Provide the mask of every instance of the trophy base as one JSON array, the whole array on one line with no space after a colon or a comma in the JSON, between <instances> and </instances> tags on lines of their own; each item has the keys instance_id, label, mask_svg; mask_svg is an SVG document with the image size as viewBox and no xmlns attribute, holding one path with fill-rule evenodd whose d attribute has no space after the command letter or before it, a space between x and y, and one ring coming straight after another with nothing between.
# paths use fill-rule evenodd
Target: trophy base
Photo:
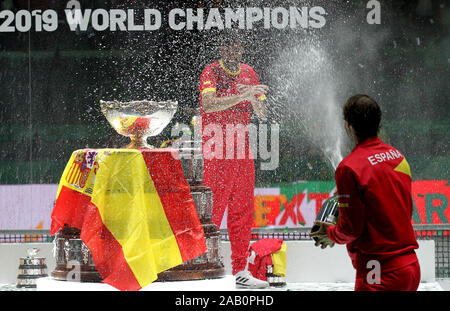
<instances>
[{"instance_id":1,"label":"trophy base","mask_svg":"<svg viewBox=\"0 0 450 311\"><path fill-rule=\"evenodd\" d=\"M191 280L214 279L225 277L225 269L221 257L219 249L220 249L220 235L216 225L211 222L201 224L205 235L205 240L207 248L207 252L197 257L171 269L159 273L157 281L184 281Z\"/></svg>"},{"instance_id":2,"label":"trophy base","mask_svg":"<svg viewBox=\"0 0 450 311\"><path fill-rule=\"evenodd\" d=\"M41 274L39 275L19 275L17 281L16 287L19 288L36 288L36 279L39 278L46 277L49 275L45 274Z\"/></svg>"},{"instance_id":3,"label":"trophy base","mask_svg":"<svg viewBox=\"0 0 450 311\"><path fill-rule=\"evenodd\" d=\"M102 279L100 275L97 271L80 271L76 273L70 270L64 269L58 269L58 267L50 273L53 279L60 281L88 282L97 283L103 282L102 281ZM71 279L72 275L76 277L76 279Z\"/></svg>"},{"instance_id":4,"label":"trophy base","mask_svg":"<svg viewBox=\"0 0 450 311\"><path fill-rule=\"evenodd\" d=\"M215 268L207 267L203 268L198 266L193 269L185 269L181 270L173 269L165 271L159 274L157 281L180 281L195 280L214 279L221 278L225 276L225 267L213 267Z\"/></svg>"},{"instance_id":5,"label":"trophy base","mask_svg":"<svg viewBox=\"0 0 450 311\"><path fill-rule=\"evenodd\" d=\"M80 230L65 224L61 230L57 232L55 239L55 251L56 267L51 273L51 277L56 280L63 281L88 282L102 282L102 278L96 269L90 251L80 238Z\"/></svg>"}]
</instances>

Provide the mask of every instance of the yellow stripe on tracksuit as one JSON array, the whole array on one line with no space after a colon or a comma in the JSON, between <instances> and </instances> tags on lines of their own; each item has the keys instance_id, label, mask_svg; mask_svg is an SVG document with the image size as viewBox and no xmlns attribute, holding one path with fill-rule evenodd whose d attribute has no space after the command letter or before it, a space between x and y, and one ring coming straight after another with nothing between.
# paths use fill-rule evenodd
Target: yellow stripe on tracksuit
<instances>
[{"instance_id":1,"label":"yellow stripe on tracksuit","mask_svg":"<svg viewBox=\"0 0 450 311\"><path fill-rule=\"evenodd\" d=\"M412 178L411 171L410 167L407 161L406 162L406 158L402 158L404 159L394 168L394 171L400 172L405 174Z\"/></svg>"},{"instance_id":2,"label":"yellow stripe on tracksuit","mask_svg":"<svg viewBox=\"0 0 450 311\"><path fill-rule=\"evenodd\" d=\"M216 92L216 88L210 87L208 88L206 88L202 90L201 95L202 95L208 92L214 92L214 93Z\"/></svg>"},{"instance_id":3,"label":"yellow stripe on tracksuit","mask_svg":"<svg viewBox=\"0 0 450 311\"><path fill-rule=\"evenodd\" d=\"M167 219L160 199L156 190L141 152L137 150L130 155L131 149L122 152L116 149L108 155L104 155L96 175L96 180L91 202L97 207L104 224L122 247L124 257L140 285L144 287L154 281L159 273L182 263L182 259L177 242Z\"/></svg>"}]
</instances>

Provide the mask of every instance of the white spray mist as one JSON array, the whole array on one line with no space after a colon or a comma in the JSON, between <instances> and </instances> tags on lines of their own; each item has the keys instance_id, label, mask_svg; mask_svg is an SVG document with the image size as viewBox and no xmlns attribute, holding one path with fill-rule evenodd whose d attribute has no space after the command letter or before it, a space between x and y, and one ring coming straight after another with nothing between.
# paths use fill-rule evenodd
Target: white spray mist
<instances>
[{"instance_id":1,"label":"white spray mist","mask_svg":"<svg viewBox=\"0 0 450 311\"><path fill-rule=\"evenodd\" d=\"M290 118L295 118L296 124L302 127L310 142L323 152L324 156L328 159L333 169L337 167L343 157L344 140L347 138L343 128L342 114L338 102L336 90L338 83L335 76L333 64L326 52L318 43L311 39L305 39L297 45L282 52L273 67L276 84L274 88L276 91L273 97L275 105L284 106L283 113Z\"/></svg>"}]
</instances>

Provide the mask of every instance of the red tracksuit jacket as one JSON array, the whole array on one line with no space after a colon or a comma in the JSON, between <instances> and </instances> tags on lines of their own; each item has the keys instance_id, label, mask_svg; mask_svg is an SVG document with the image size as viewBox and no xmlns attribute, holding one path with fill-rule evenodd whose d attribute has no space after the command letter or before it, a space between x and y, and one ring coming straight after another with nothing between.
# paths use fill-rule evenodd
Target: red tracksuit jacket
<instances>
[{"instance_id":1,"label":"red tracksuit jacket","mask_svg":"<svg viewBox=\"0 0 450 311\"><path fill-rule=\"evenodd\" d=\"M339 200L339 219L337 225L329 227L327 233L331 240L339 244L347 244L347 248L353 264L357 271L363 271L367 268L367 262L371 260L378 260L381 265L381 270L385 272L399 268L415 262L417 258L414 250L418 247L411 221L412 213L411 175L409 166L403 155L396 149L382 142L378 137L367 139L355 147L351 153L341 162L336 171L335 178Z\"/></svg>"},{"instance_id":2,"label":"red tracksuit jacket","mask_svg":"<svg viewBox=\"0 0 450 311\"><path fill-rule=\"evenodd\" d=\"M243 101L236 105L225 110L207 113L203 110L202 97L205 93L212 92L216 93L216 97L225 97L239 94L236 87L240 84L247 85L258 85L260 83L252 67L244 63L240 63L240 67L239 71L234 73L225 68L221 60L217 60L207 66L201 75L199 88L200 94L200 110L202 121L202 125L203 129L207 129L211 125L219 126L222 130L223 140L222 152L216 153L216 146L212 144L211 151L216 154L219 154L218 158L225 158L226 154L227 142L228 126L237 125L248 126L250 122L253 111L252 104L248 101ZM215 135L219 135L214 131L207 130L202 132L203 143L207 142ZM246 151L246 155L250 154L248 137L247 133L245 137ZM266 95L258 95L262 100ZM237 143L233 147L236 154ZM237 154L232 157L237 159Z\"/></svg>"}]
</instances>

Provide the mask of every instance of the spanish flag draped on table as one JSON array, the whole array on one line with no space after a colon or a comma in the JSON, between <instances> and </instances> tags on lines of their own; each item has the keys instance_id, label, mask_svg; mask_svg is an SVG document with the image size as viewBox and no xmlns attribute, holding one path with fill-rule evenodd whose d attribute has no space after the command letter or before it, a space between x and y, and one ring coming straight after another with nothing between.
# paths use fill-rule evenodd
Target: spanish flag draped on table
<instances>
[{"instance_id":1,"label":"spanish flag draped on table","mask_svg":"<svg viewBox=\"0 0 450 311\"><path fill-rule=\"evenodd\" d=\"M178 151L171 149L139 150L133 149L83 149L74 152L62 175L52 216L51 235L55 234L66 224L81 230L80 236L91 252L96 268L105 282L121 290L139 290L157 279L157 274L197 257L207 251L204 235L187 182L183 174L180 161L172 155Z\"/></svg>"}]
</instances>

